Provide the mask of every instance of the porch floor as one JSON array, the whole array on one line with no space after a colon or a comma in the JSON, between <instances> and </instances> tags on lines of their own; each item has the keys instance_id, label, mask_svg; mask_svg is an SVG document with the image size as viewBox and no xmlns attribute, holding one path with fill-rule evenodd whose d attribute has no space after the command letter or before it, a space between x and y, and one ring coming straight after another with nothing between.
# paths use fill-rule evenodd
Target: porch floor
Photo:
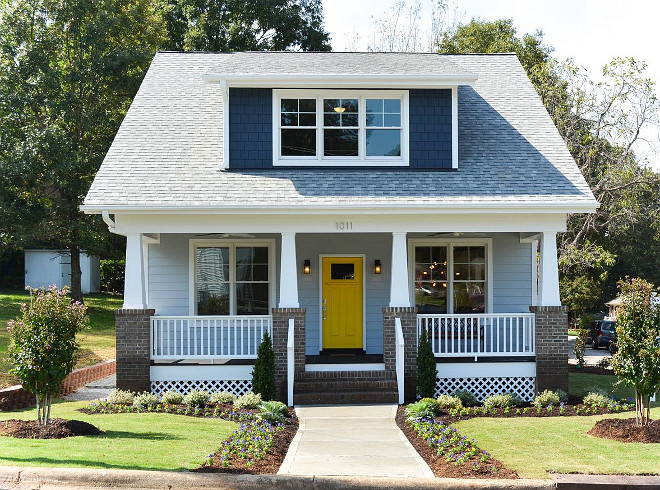
<instances>
[{"instance_id":1,"label":"porch floor","mask_svg":"<svg viewBox=\"0 0 660 490\"><path fill-rule=\"evenodd\" d=\"M362 349L334 349L330 350L326 349L326 350L321 351L319 355L306 355L305 360L306 364L358 364L383 363L383 354L366 354Z\"/></svg>"}]
</instances>

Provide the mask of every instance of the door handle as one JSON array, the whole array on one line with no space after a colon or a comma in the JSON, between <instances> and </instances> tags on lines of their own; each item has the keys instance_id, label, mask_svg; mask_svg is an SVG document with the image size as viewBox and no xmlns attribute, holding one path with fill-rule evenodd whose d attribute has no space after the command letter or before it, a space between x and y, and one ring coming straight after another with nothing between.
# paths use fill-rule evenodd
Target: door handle
<instances>
[{"instance_id":1,"label":"door handle","mask_svg":"<svg viewBox=\"0 0 660 490\"><path fill-rule=\"evenodd\" d=\"M323 314L323 320L326 320L327 302L327 300L325 299L323 299L323 304L322 308Z\"/></svg>"}]
</instances>

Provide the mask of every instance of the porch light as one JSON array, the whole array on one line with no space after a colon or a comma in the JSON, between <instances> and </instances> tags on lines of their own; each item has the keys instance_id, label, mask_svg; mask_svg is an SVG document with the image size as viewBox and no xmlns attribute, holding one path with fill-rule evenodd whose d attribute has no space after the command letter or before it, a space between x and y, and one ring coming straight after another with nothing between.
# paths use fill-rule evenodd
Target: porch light
<instances>
[{"instance_id":1,"label":"porch light","mask_svg":"<svg viewBox=\"0 0 660 490\"><path fill-rule=\"evenodd\" d=\"M307 260L304 260L303 271L304 274L310 274L311 272L311 263L309 259L305 259Z\"/></svg>"},{"instance_id":2,"label":"porch light","mask_svg":"<svg viewBox=\"0 0 660 490\"><path fill-rule=\"evenodd\" d=\"M381 274L381 261L379 260L375 260L374 267L374 274Z\"/></svg>"}]
</instances>

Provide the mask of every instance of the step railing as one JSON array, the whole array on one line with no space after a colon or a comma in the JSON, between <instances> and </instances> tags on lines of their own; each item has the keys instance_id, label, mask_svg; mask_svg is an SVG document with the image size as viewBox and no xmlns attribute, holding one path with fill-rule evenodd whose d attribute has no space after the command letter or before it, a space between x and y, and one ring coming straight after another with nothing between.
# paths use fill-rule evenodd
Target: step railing
<instances>
[{"instance_id":1,"label":"step railing","mask_svg":"<svg viewBox=\"0 0 660 490\"><path fill-rule=\"evenodd\" d=\"M263 338L264 334L268 332L272 339L272 319L270 315L260 315L248 316L239 315L235 316L151 316L151 359L250 359L257 358L257 350Z\"/></svg>"},{"instance_id":2,"label":"step railing","mask_svg":"<svg viewBox=\"0 0 660 490\"><path fill-rule=\"evenodd\" d=\"M498 357L519 356L535 356L535 315L531 313L510 313L508 314L421 314L417 315L418 336L425 330L436 357L445 357L488 356Z\"/></svg>"},{"instance_id":3,"label":"step railing","mask_svg":"<svg viewBox=\"0 0 660 490\"><path fill-rule=\"evenodd\" d=\"M295 322L293 318L290 318L288 324L287 353L287 394L288 406L292 407L294 403L294 390L295 368L295 353L294 349L295 343Z\"/></svg>"},{"instance_id":4,"label":"step railing","mask_svg":"<svg viewBox=\"0 0 660 490\"><path fill-rule=\"evenodd\" d=\"M404 404L404 383L405 379L404 377L405 373L404 371L405 367L404 360L405 344L402 329L401 319L398 317L395 318L395 364L397 381L398 395L398 404Z\"/></svg>"}]
</instances>

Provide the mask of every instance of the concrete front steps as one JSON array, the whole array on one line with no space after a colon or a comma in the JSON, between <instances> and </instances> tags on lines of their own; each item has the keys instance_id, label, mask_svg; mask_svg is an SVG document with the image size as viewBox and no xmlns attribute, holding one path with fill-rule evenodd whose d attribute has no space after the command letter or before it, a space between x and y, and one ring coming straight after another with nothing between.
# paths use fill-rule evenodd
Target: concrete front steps
<instances>
[{"instance_id":1,"label":"concrete front steps","mask_svg":"<svg viewBox=\"0 0 660 490\"><path fill-rule=\"evenodd\" d=\"M397 403L398 399L397 383L394 375L385 371L333 371L307 372L296 373L294 384L294 405L340 404L359 404Z\"/></svg>"}]
</instances>

